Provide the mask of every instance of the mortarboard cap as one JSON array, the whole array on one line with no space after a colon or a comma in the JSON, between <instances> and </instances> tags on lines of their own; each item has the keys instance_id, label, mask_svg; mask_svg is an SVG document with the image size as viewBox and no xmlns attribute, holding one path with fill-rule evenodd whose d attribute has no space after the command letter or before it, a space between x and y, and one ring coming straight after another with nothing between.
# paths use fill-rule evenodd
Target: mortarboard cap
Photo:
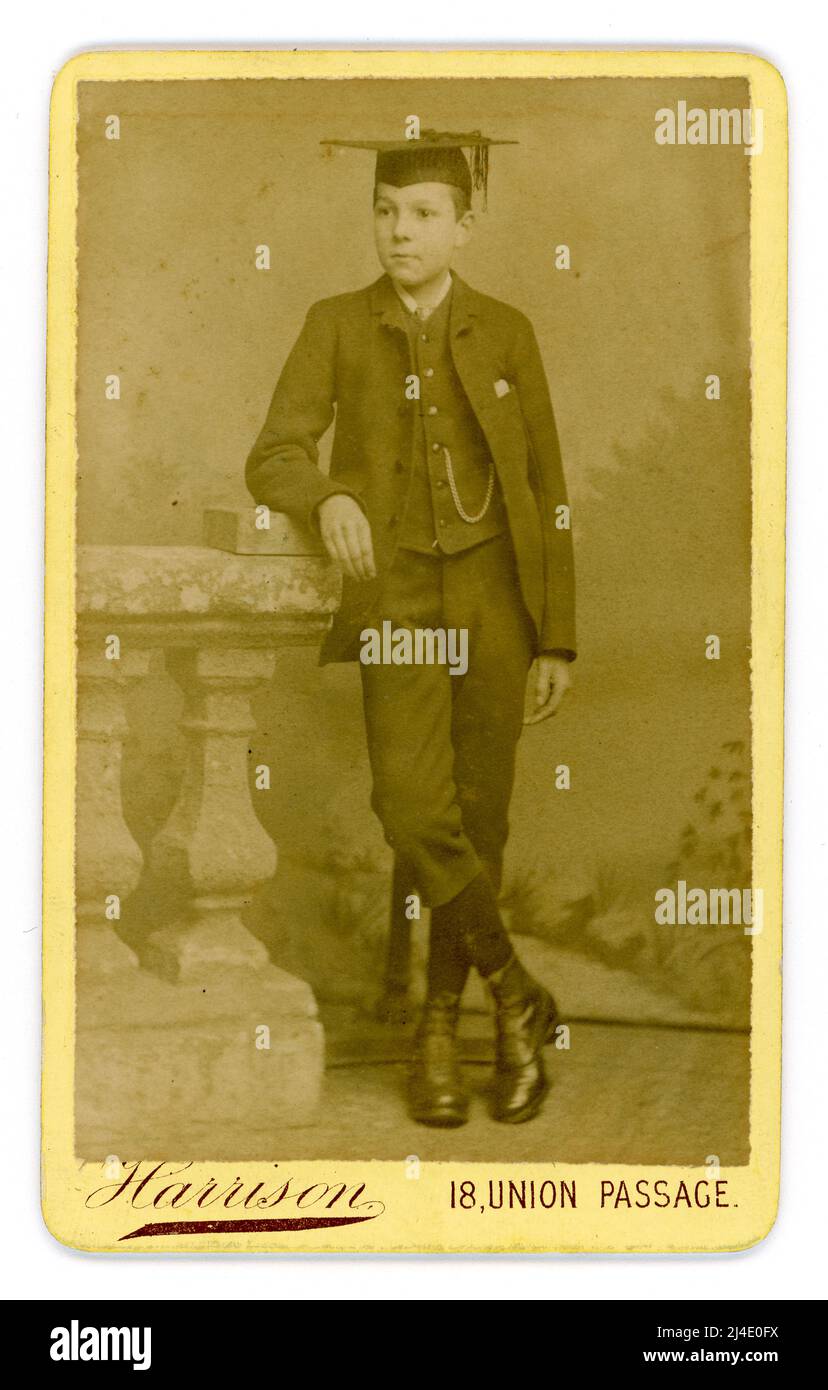
<instances>
[{"instance_id":1,"label":"mortarboard cap","mask_svg":"<svg viewBox=\"0 0 828 1390\"><path fill-rule=\"evenodd\" d=\"M497 140L484 136L478 131L459 133L423 129L418 138L391 141L323 140L320 144L373 151L377 152L375 183L387 183L396 187L402 187L421 182L440 182L459 187L470 201L473 189L482 190L485 204L487 186L489 150L492 145L517 144L515 140ZM464 150L469 150L470 162L466 157Z\"/></svg>"}]
</instances>

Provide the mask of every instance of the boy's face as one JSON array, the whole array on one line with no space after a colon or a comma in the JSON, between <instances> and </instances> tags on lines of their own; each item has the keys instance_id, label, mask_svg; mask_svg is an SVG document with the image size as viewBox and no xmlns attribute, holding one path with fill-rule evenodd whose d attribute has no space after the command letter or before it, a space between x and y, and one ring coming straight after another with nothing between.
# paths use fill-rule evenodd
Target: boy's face
<instances>
[{"instance_id":1,"label":"boy's face","mask_svg":"<svg viewBox=\"0 0 828 1390\"><path fill-rule=\"evenodd\" d=\"M384 183L377 184L374 207L375 240L379 259L385 271L406 289L414 289L445 274L450 265L455 249L469 241L474 214L469 210L458 219L452 192L446 183L424 182L400 188Z\"/></svg>"}]
</instances>

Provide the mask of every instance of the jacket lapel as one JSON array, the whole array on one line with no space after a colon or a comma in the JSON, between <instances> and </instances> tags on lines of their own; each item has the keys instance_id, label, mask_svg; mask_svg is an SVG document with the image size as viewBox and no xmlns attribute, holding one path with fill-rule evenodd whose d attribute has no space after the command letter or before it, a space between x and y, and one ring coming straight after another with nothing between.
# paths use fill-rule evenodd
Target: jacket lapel
<instances>
[{"instance_id":1,"label":"jacket lapel","mask_svg":"<svg viewBox=\"0 0 828 1390\"><path fill-rule=\"evenodd\" d=\"M451 322L451 350L456 370L489 445L504 489L509 491L515 451L515 419L511 412L505 409L495 394L494 383L502 373L501 355L502 345L493 341L485 330L485 299L455 275Z\"/></svg>"},{"instance_id":2,"label":"jacket lapel","mask_svg":"<svg viewBox=\"0 0 828 1390\"><path fill-rule=\"evenodd\" d=\"M453 345L456 338L464 336L472 330L478 311L478 296L459 276L452 274L453 284L450 317L450 334Z\"/></svg>"},{"instance_id":3,"label":"jacket lapel","mask_svg":"<svg viewBox=\"0 0 828 1390\"><path fill-rule=\"evenodd\" d=\"M370 301L372 314L376 316L381 325L399 329L405 332L405 323L403 307L399 298L388 275L383 275L370 288Z\"/></svg>"},{"instance_id":4,"label":"jacket lapel","mask_svg":"<svg viewBox=\"0 0 828 1390\"><path fill-rule=\"evenodd\" d=\"M450 332L452 339L465 334L471 329L479 311L479 295L457 275L452 273L452 289L450 313ZM369 287L370 310L384 326L405 328L405 311L388 274L384 274Z\"/></svg>"},{"instance_id":5,"label":"jacket lapel","mask_svg":"<svg viewBox=\"0 0 828 1390\"><path fill-rule=\"evenodd\" d=\"M468 397L482 427L486 430L486 418L490 405L488 386L493 398L493 383L495 379L486 340L480 321L480 296L460 278L455 275L450 318L450 344L455 367Z\"/></svg>"}]
</instances>

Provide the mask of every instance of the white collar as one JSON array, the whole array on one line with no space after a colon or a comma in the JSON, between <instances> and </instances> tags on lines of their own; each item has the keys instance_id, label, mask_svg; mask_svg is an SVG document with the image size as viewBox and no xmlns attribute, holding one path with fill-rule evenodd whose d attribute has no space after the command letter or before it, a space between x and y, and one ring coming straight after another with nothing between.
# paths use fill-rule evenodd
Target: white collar
<instances>
[{"instance_id":1,"label":"white collar","mask_svg":"<svg viewBox=\"0 0 828 1390\"><path fill-rule=\"evenodd\" d=\"M394 281L392 281L397 294L406 308L412 313L425 310L430 315L443 301L452 287L452 278L451 273L447 271L436 298L433 303L426 305L421 305L403 288Z\"/></svg>"}]
</instances>

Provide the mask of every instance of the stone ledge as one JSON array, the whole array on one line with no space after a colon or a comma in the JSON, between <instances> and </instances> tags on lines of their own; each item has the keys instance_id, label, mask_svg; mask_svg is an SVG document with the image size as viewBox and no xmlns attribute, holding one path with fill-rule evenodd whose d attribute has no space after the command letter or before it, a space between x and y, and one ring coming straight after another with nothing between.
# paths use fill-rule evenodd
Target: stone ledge
<instances>
[{"instance_id":1,"label":"stone ledge","mask_svg":"<svg viewBox=\"0 0 828 1390\"><path fill-rule=\"evenodd\" d=\"M287 556L324 556L325 552L320 538L285 514L264 509L268 525L264 527L257 524L257 509L252 507L242 512L223 509L207 509L203 518L203 537L205 545L235 554L276 555Z\"/></svg>"},{"instance_id":2,"label":"stone ledge","mask_svg":"<svg viewBox=\"0 0 828 1390\"><path fill-rule=\"evenodd\" d=\"M322 557L286 555L241 555L206 547L79 546L77 576L77 611L81 621L106 616L155 619L178 618L241 618L272 615L313 619L330 616L340 603L341 581L337 568Z\"/></svg>"}]
</instances>

